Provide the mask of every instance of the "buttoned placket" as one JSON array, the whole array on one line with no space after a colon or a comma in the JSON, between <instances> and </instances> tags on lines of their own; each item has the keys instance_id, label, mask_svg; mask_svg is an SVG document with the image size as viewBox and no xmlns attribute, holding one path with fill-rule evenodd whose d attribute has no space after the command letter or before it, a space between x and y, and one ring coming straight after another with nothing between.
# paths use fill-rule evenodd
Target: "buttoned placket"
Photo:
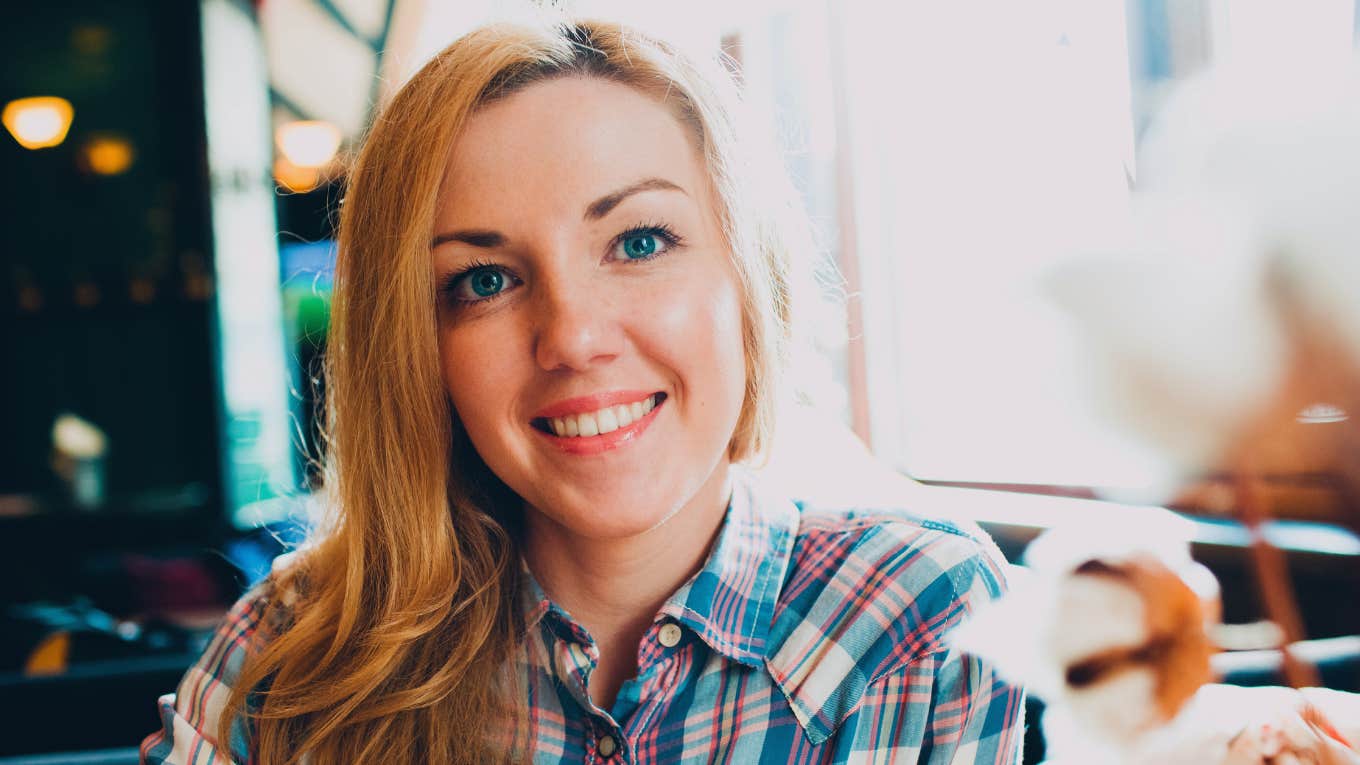
<instances>
[{"instance_id":1,"label":"buttoned placket","mask_svg":"<svg viewBox=\"0 0 1360 765\"><path fill-rule=\"evenodd\" d=\"M588 676L598 665L598 649L592 641L582 645L566 635L554 634L559 676L571 691L578 704L585 710L590 718L593 741L588 743L586 762L630 764L632 758L623 726L608 712L595 706L589 695ZM645 667L640 667L638 676L625 681L620 690L620 699L629 693L639 697L630 699L635 703L629 712L634 712L645 687L652 686L655 673L674 655L674 650L683 642L683 629L673 621L663 621L648 638L661 648L661 656L654 655ZM576 635L578 628L573 623L567 631L571 636L589 638L589 635Z\"/></svg>"},{"instance_id":2,"label":"buttoned placket","mask_svg":"<svg viewBox=\"0 0 1360 765\"><path fill-rule=\"evenodd\" d=\"M619 748L617 740L613 734L606 733L598 736L595 743L595 752L602 760L609 760L618 752Z\"/></svg>"},{"instance_id":3,"label":"buttoned placket","mask_svg":"<svg viewBox=\"0 0 1360 765\"><path fill-rule=\"evenodd\" d=\"M529 608L545 619L548 668L584 716L576 735L584 734L584 762L600 765L631 765L636 760L629 737L643 735L645 727L654 724L653 712L666 700L657 695L683 692L673 684L685 680L674 671L687 652L712 650L734 662L759 668L768 621L765 613L772 608L790 554L800 511L789 502L759 504L746 486L735 493L723 533L703 572L671 597L643 640L637 676L622 683L612 711L598 708L591 699L586 685L599 660L598 647L586 631L558 606L549 601L527 570ZM730 581L724 571L753 565L759 567L754 580L742 579L753 588L742 593L751 599L754 611L736 611L755 615L747 624L714 623L710 612L715 585ZM705 576L712 577L702 581L696 600L695 581ZM751 510L757 503L764 508L758 517ZM760 545L766 531L774 535Z\"/></svg>"},{"instance_id":4,"label":"buttoned placket","mask_svg":"<svg viewBox=\"0 0 1360 765\"><path fill-rule=\"evenodd\" d=\"M673 648L677 646L681 640L682 634L681 628L676 624L672 622L665 622L660 628L658 632L658 641L664 648Z\"/></svg>"},{"instance_id":5,"label":"buttoned placket","mask_svg":"<svg viewBox=\"0 0 1360 765\"><path fill-rule=\"evenodd\" d=\"M558 626L548 627L545 636L550 641L555 673L571 695L576 704L584 711L587 719L587 733L585 764L631 765L633 760L621 727L611 714L595 705L589 695L588 682L599 661L598 647L588 633L562 612L553 614L553 620Z\"/></svg>"}]
</instances>

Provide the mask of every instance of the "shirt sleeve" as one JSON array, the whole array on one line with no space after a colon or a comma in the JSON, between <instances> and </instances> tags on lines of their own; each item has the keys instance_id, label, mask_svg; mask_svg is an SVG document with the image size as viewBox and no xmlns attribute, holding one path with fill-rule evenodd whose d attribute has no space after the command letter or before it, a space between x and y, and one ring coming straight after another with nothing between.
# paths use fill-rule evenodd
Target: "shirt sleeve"
<instances>
[{"instance_id":1,"label":"shirt sleeve","mask_svg":"<svg viewBox=\"0 0 1360 765\"><path fill-rule=\"evenodd\" d=\"M857 752L871 752L888 762L906 762L933 765L1017 765L1021 762L1024 725L1024 690L1002 680L990 662L950 647L944 640L933 641L934 649L912 658L904 667L885 674L870 685L854 722ZM998 596L1005 586L1001 566L984 554L950 570L960 573L953 589L961 608L947 623L951 625L980 602Z\"/></svg>"},{"instance_id":2,"label":"shirt sleeve","mask_svg":"<svg viewBox=\"0 0 1360 765\"><path fill-rule=\"evenodd\" d=\"M983 603L998 597L1006 590L1006 565L999 552L983 540L951 532L927 536L906 548L905 557L913 562L894 576L895 587L881 589L872 598L877 606L896 598L903 607L887 633L903 651L886 654L889 660L880 663L856 708L842 728L837 762L864 761L937 765L1017 765L1022 757L1024 692L1001 679L990 662L957 650L946 639L947 634Z\"/></svg>"},{"instance_id":3,"label":"shirt sleeve","mask_svg":"<svg viewBox=\"0 0 1360 765\"><path fill-rule=\"evenodd\" d=\"M1022 756L1024 723L1024 691L1000 678L991 662L959 650L942 641L938 650L924 660L922 669L931 673L931 715L924 732L921 761L933 765L1019 765ZM999 597L1008 589L1009 566L990 540L979 546L969 566L958 566L955 571L972 570L972 576L957 575L955 586L964 618L983 604ZM952 620L945 633L959 622Z\"/></svg>"},{"instance_id":4,"label":"shirt sleeve","mask_svg":"<svg viewBox=\"0 0 1360 765\"><path fill-rule=\"evenodd\" d=\"M250 728L246 720L238 715L232 726L231 739L227 747L217 740L218 723L247 656L257 649L262 617L267 601L262 592L263 584L244 595L231 609L215 632L201 656L188 670L180 682L176 692L162 696L158 701L162 728L145 739L140 746L140 762L146 765L243 765L250 762Z\"/></svg>"},{"instance_id":5,"label":"shirt sleeve","mask_svg":"<svg viewBox=\"0 0 1360 765\"><path fill-rule=\"evenodd\" d=\"M1000 680L988 662L952 649L930 660L934 668L932 687L932 713L921 748L921 762L936 765L1014 765L1020 762L1023 739L1024 717L1023 691Z\"/></svg>"}]
</instances>

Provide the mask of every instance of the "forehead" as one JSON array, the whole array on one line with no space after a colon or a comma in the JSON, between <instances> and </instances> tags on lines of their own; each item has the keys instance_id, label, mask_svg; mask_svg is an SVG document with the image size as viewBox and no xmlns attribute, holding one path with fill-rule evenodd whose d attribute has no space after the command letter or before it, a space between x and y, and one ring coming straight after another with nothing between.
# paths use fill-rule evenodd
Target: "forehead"
<instances>
[{"instance_id":1,"label":"forehead","mask_svg":"<svg viewBox=\"0 0 1360 765\"><path fill-rule=\"evenodd\" d=\"M628 85L598 78L566 77L535 83L474 113L454 145L440 193L440 223L465 223L464 218L504 217L507 212L531 204L537 209L559 206L578 215L587 202L644 177L659 177L680 185L696 200L707 186L707 175L691 134L665 103Z\"/></svg>"}]
</instances>

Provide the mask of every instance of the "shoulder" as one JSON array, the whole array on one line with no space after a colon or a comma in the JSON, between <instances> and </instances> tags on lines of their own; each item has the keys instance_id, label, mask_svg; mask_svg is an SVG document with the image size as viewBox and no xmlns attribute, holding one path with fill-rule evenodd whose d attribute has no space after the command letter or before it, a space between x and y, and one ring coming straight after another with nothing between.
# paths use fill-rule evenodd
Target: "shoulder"
<instances>
[{"instance_id":1,"label":"shoulder","mask_svg":"<svg viewBox=\"0 0 1360 765\"><path fill-rule=\"evenodd\" d=\"M800 505L801 517L790 560L786 582L781 593L778 621L816 621L831 634L839 634L852 625L868 629L877 620L883 628L915 626L921 652L939 649L941 633L974 604L998 597L1005 589L1007 563L982 529L925 517L900 508L826 508ZM870 618L863 612L871 605L879 619Z\"/></svg>"},{"instance_id":2,"label":"shoulder","mask_svg":"<svg viewBox=\"0 0 1360 765\"><path fill-rule=\"evenodd\" d=\"M292 619L292 615L297 599L293 578L280 576L292 563L295 553L286 553L275 560L270 574L245 592L228 611L211 637L200 659L191 670L213 675L218 682L238 676L245 660L262 650L271 638L284 630Z\"/></svg>"},{"instance_id":3,"label":"shoulder","mask_svg":"<svg viewBox=\"0 0 1360 765\"><path fill-rule=\"evenodd\" d=\"M179 763L196 762L197 753L206 750L217 752L230 762L246 762L249 758L249 731L240 717L233 724L231 741L225 746L217 740L219 723L247 660L257 654L286 617L291 600L282 594L270 578L250 589L233 604L208 640L197 660L186 671L174 693L162 696L158 703L163 729L145 738L141 746L142 761L148 763Z\"/></svg>"},{"instance_id":4,"label":"shoulder","mask_svg":"<svg viewBox=\"0 0 1360 765\"><path fill-rule=\"evenodd\" d=\"M1006 562L988 536L979 529L929 518L898 508L825 508L802 505L800 523L770 637L766 666L811 734L828 735L860 701L870 683L901 671L912 662L946 652L945 635L979 604L996 598L1006 589Z\"/></svg>"}]
</instances>

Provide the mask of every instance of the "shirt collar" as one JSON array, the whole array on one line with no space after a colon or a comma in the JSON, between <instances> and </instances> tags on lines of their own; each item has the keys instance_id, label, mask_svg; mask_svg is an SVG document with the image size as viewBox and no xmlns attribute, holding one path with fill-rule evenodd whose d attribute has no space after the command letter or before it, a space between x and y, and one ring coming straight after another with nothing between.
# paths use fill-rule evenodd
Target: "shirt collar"
<instances>
[{"instance_id":1,"label":"shirt collar","mask_svg":"<svg viewBox=\"0 0 1360 765\"><path fill-rule=\"evenodd\" d=\"M732 495L724 522L706 562L700 571L666 601L657 617L667 616L692 630L715 651L732 660L756 668L763 664L769 631L790 560L799 523L799 510L792 501L771 492L743 468L732 468ZM521 593L526 622L532 626L551 613L553 622L567 630L571 639L584 643L589 639L584 629L546 595L522 560L524 583Z\"/></svg>"},{"instance_id":2,"label":"shirt collar","mask_svg":"<svg viewBox=\"0 0 1360 765\"><path fill-rule=\"evenodd\" d=\"M705 566L666 602L660 612L691 629L716 652L745 665L760 666L765 658L766 643L792 551L799 522L799 509L788 499L774 495L743 469L733 468L733 495L722 527Z\"/></svg>"}]
</instances>

